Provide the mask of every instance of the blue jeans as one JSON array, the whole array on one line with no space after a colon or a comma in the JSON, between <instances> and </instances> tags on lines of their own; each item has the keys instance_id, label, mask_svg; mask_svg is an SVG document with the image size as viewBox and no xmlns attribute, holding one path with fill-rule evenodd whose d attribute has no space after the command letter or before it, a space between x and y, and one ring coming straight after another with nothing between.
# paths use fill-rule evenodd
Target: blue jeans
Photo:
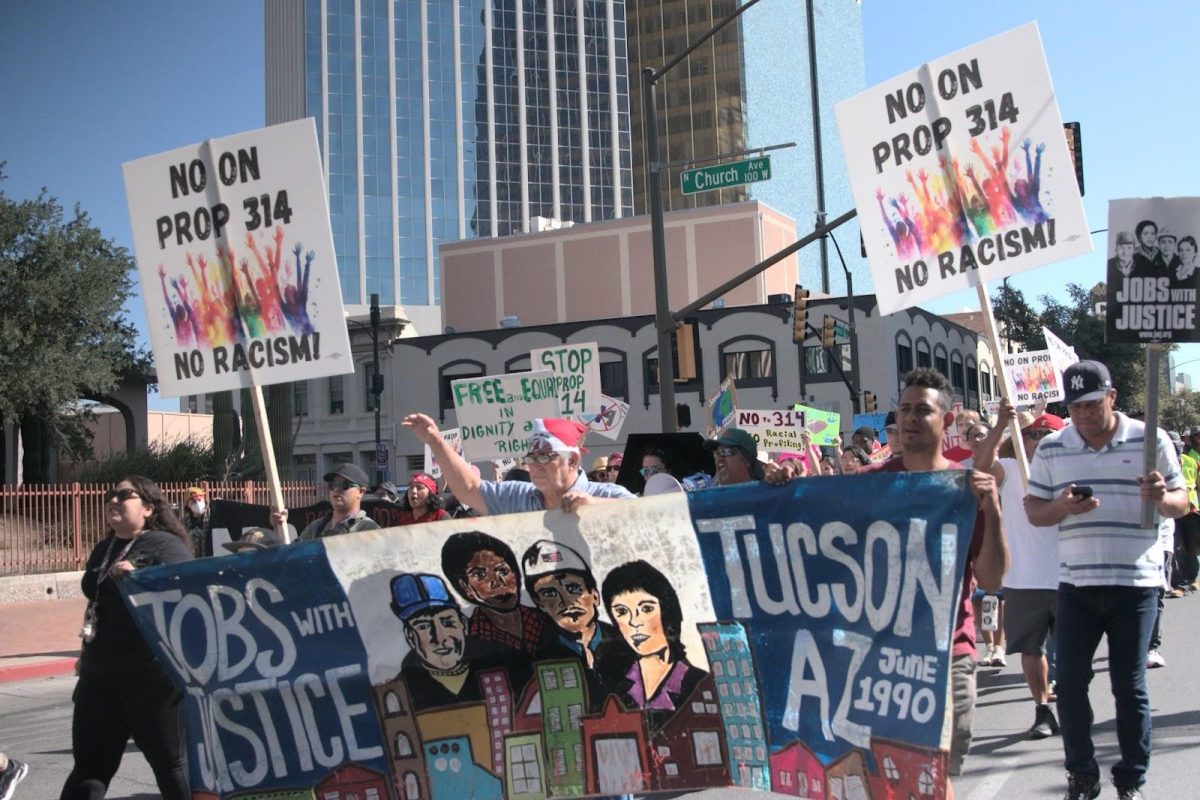
<instances>
[{"instance_id":1,"label":"blue jeans","mask_svg":"<svg viewBox=\"0 0 1200 800\"><path fill-rule=\"evenodd\" d=\"M1099 780L1099 769L1095 760L1091 730L1093 715L1088 693L1093 672L1092 661L1101 637L1106 635L1108 640L1110 682L1115 700L1117 734L1121 757L1112 770L1114 784L1121 788L1141 786L1144 782L1151 754L1151 715L1146 679L1146 657L1151 632L1157 613L1157 588L1150 587L1100 586L1083 588L1061 582L1058 593L1056 630L1057 702L1067 770Z\"/></svg>"}]
</instances>

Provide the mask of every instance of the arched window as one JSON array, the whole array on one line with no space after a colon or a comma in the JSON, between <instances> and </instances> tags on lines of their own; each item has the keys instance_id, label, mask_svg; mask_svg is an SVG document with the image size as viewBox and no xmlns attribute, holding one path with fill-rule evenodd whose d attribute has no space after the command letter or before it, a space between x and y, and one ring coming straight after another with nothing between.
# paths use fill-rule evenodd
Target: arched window
<instances>
[{"instance_id":1,"label":"arched window","mask_svg":"<svg viewBox=\"0 0 1200 800\"><path fill-rule=\"evenodd\" d=\"M983 404L980 395L979 368L974 356L968 355L965 366L967 386L966 405L972 408L982 408Z\"/></svg>"},{"instance_id":2,"label":"arched window","mask_svg":"<svg viewBox=\"0 0 1200 800\"><path fill-rule=\"evenodd\" d=\"M949 362L946 347L940 343L935 346L934 351L933 365L936 370L944 376L949 377Z\"/></svg>"},{"instance_id":3,"label":"arched window","mask_svg":"<svg viewBox=\"0 0 1200 800\"><path fill-rule=\"evenodd\" d=\"M398 696L395 692L389 691L385 697L385 714L388 716L394 716L402 714L403 710Z\"/></svg>"},{"instance_id":4,"label":"arched window","mask_svg":"<svg viewBox=\"0 0 1200 800\"><path fill-rule=\"evenodd\" d=\"M411 772L407 772L404 777L405 800L421 800L420 785L415 773Z\"/></svg>"},{"instance_id":5,"label":"arched window","mask_svg":"<svg viewBox=\"0 0 1200 800\"><path fill-rule=\"evenodd\" d=\"M932 367L931 351L929 343L925 338L921 337L916 340L917 367Z\"/></svg>"},{"instance_id":6,"label":"arched window","mask_svg":"<svg viewBox=\"0 0 1200 800\"><path fill-rule=\"evenodd\" d=\"M965 378L963 357L956 349L950 353L950 371L948 376L956 394L965 399L966 399L967 389Z\"/></svg>"},{"instance_id":7,"label":"arched window","mask_svg":"<svg viewBox=\"0 0 1200 800\"><path fill-rule=\"evenodd\" d=\"M738 387L770 387L773 391L773 399L777 398L776 363L775 344L773 340L755 335L742 335L721 343L718 348L720 369L719 380L724 381L726 377L733 376Z\"/></svg>"},{"instance_id":8,"label":"arched window","mask_svg":"<svg viewBox=\"0 0 1200 800\"><path fill-rule=\"evenodd\" d=\"M981 392L982 397L990 400L993 396L992 376L989 365L986 361L980 361Z\"/></svg>"},{"instance_id":9,"label":"arched window","mask_svg":"<svg viewBox=\"0 0 1200 800\"><path fill-rule=\"evenodd\" d=\"M601 391L608 396L628 401L629 397L627 354L622 350L609 347L600 347L600 369Z\"/></svg>"},{"instance_id":10,"label":"arched window","mask_svg":"<svg viewBox=\"0 0 1200 800\"><path fill-rule=\"evenodd\" d=\"M413 755L413 750L411 741L407 734L402 731L396 734L394 741L394 757L399 758L408 757Z\"/></svg>"},{"instance_id":11,"label":"arched window","mask_svg":"<svg viewBox=\"0 0 1200 800\"><path fill-rule=\"evenodd\" d=\"M531 370L530 357L528 353L516 356L505 363L504 370L505 373L512 373L527 372Z\"/></svg>"},{"instance_id":12,"label":"arched window","mask_svg":"<svg viewBox=\"0 0 1200 800\"><path fill-rule=\"evenodd\" d=\"M914 355L912 341L911 337L904 331L899 331L896 336L896 355L897 371L900 376L905 375L914 368Z\"/></svg>"},{"instance_id":13,"label":"arched window","mask_svg":"<svg viewBox=\"0 0 1200 800\"><path fill-rule=\"evenodd\" d=\"M441 418L444 422L445 416L445 411L454 409L454 398L452 388L452 382L457 379L471 377L480 377L486 374L486 365L482 362L470 359L459 359L447 363L438 368L438 376L440 400Z\"/></svg>"}]
</instances>

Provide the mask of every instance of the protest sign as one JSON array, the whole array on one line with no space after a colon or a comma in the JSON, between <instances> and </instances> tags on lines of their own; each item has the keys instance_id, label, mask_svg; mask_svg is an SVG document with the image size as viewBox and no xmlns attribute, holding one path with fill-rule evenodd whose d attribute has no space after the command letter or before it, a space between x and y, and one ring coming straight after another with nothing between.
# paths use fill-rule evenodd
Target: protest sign
<instances>
[{"instance_id":1,"label":"protest sign","mask_svg":"<svg viewBox=\"0 0 1200 800\"><path fill-rule=\"evenodd\" d=\"M599 353L597 344L593 342L585 344L571 344L532 350L530 354L531 366L533 370L549 370L555 374L561 406L560 413L555 416L570 417L578 413L597 412L601 405L601 384L599 366Z\"/></svg>"},{"instance_id":2,"label":"protest sign","mask_svg":"<svg viewBox=\"0 0 1200 800\"><path fill-rule=\"evenodd\" d=\"M946 427L943 433L942 448L943 452L950 452L961 453L964 449L963 435L966 431L959 431L960 425L959 418L963 411L963 407L962 403L954 403L951 410L953 417L953 422L950 426Z\"/></svg>"},{"instance_id":3,"label":"protest sign","mask_svg":"<svg viewBox=\"0 0 1200 800\"><path fill-rule=\"evenodd\" d=\"M1049 328L1043 327L1043 333L1047 348L1051 355L1056 370L1060 373L1072 364L1079 361L1078 356L1073 348L1053 333Z\"/></svg>"},{"instance_id":4,"label":"protest sign","mask_svg":"<svg viewBox=\"0 0 1200 800\"><path fill-rule=\"evenodd\" d=\"M758 484L590 506L568 516L557 511L459 520L343 535L254 553L137 570L119 584L136 624L171 678L183 689L190 783L197 797L325 796L335 790L388 799L397 785L422 798L511 798L684 791L725 786L791 792L799 775L811 786L859 787L845 796L945 798L949 670L955 620L976 507L962 471L800 480L779 488ZM505 567L503 592L486 591L465 569L482 557ZM533 587L571 586L571 579L585 581L582 615ZM647 687L653 668L665 659L671 678ZM870 504L844 502L847 494L877 498Z\"/></svg>"},{"instance_id":5,"label":"protest sign","mask_svg":"<svg viewBox=\"0 0 1200 800\"><path fill-rule=\"evenodd\" d=\"M913 69L834 106L880 312L891 313L952 292L1091 251L1091 240L1036 23L1031 23Z\"/></svg>"},{"instance_id":6,"label":"protest sign","mask_svg":"<svg viewBox=\"0 0 1200 800\"><path fill-rule=\"evenodd\" d=\"M840 414L795 403L792 410L803 412L805 419L805 426L812 436L812 444L819 446L837 446L837 441L840 431Z\"/></svg>"},{"instance_id":7,"label":"protest sign","mask_svg":"<svg viewBox=\"0 0 1200 800\"><path fill-rule=\"evenodd\" d=\"M1005 380L1009 381L1011 402L1015 406L1029 406L1041 402L1053 402L1063 398L1061 375L1054 362L1054 354L1048 350L1003 354L1003 365Z\"/></svg>"},{"instance_id":8,"label":"protest sign","mask_svg":"<svg viewBox=\"0 0 1200 800\"><path fill-rule=\"evenodd\" d=\"M587 427L589 431L614 441L619 439L620 431L627 417L630 408L629 404L607 395L601 394L599 410L595 413L582 413L573 415L574 419Z\"/></svg>"},{"instance_id":9,"label":"protest sign","mask_svg":"<svg viewBox=\"0 0 1200 800\"><path fill-rule=\"evenodd\" d=\"M709 410L709 417L707 429L707 435L710 437L732 425L734 421L737 404L736 388L733 375L729 375L721 384L716 393L706 401L706 405Z\"/></svg>"},{"instance_id":10,"label":"protest sign","mask_svg":"<svg viewBox=\"0 0 1200 800\"><path fill-rule=\"evenodd\" d=\"M559 417L558 377L548 369L531 372L467 378L452 381L451 385L464 457L469 461L482 461L497 458L519 457L528 451L528 437L534 418Z\"/></svg>"},{"instance_id":11,"label":"protest sign","mask_svg":"<svg viewBox=\"0 0 1200 800\"><path fill-rule=\"evenodd\" d=\"M769 452L779 452L805 449L801 435L805 428L805 417L803 413L792 409L750 410L737 409L735 426L751 434L757 443L759 450Z\"/></svg>"},{"instance_id":12,"label":"protest sign","mask_svg":"<svg viewBox=\"0 0 1200 800\"><path fill-rule=\"evenodd\" d=\"M1200 294L1200 265L1197 261L1197 238L1200 234L1200 197L1158 198L1112 200L1109 205L1109 235L1106 288L1106 341L1128 343L1199 342L1197 305Z\"/></svg>"},{"instance_id":13,"label":"protest sign","mask_svg":"<svg viewBox=\"0 0 1200 800\"><path fill-rule=\"evenodd\" d=\"M885 427L887 412L881 412L860 413L853 416L853 425L856 430L860 427L869 427L877 432L877 439L880 444L885 444L887 441Z\"/></svg>"},{"instance_id":14,"label":"protest sign","mask_svg":"<svg viewBox=\"0 0 1200 800\"><path fill-rule=\"evenodd\" d=\"M441 468L427 443L424 447L424 471L436 480L440 480L442 473ZM462 440L459 428L453 428L439 432L446 442L458 455L463 456Z\"/></svg>"},{"instance_id":15,"label":"protest sign","mask_svg":"<svg viewBox=\"0 0 1200 800\"><path fill-rule=\"evenodd\" d=\"M344 316L326 197L313 120L304 119L185 147L127 163L123 167L134 244L161 396L172 397L350 373L354 368Z\"/></svg>"}]
</instances>

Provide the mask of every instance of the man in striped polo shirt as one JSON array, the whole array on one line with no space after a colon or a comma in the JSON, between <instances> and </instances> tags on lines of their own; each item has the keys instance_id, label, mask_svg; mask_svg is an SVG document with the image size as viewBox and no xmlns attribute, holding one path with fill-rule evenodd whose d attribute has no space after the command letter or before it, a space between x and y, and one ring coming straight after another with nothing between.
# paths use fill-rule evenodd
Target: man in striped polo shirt
<instances>
[{"instance_id":1,"label":"man in striped polo shirt","mask_svg":"<svg viewBox=\"0 0 1200 800\"><path fill-rule=\"evenodd\" d=\"M1066 800L1089 800L1100 795L1100 776L1091 735L1092 711L1087 691L1093 675L1092 660L1102 635L1107 637L1121 759L1112 768L1113 781L1122 800L1140 800L1151 751L1151 716L1146 680L1146 653L1157 610L1157 591L1163 579L1157 527L1167 518L1177 518L1188 511L1188 500L1174 447L1164 431L1157 431L1147 445L1156 448L1157 469L1139 477L1146 426L1114 410L1116 395L1108 369L1097 361L1080 361L1063 372L1065 398L1072 424L1042 441L1034 454L1025 506L1030 524L1041 527L1058 526L1060 566L1056 633L1058 705L1069 785ZM1151 503L1158 509L1158 524L1148 529L1141 526L1143 504Z\"/></svg>"}]
</instances>

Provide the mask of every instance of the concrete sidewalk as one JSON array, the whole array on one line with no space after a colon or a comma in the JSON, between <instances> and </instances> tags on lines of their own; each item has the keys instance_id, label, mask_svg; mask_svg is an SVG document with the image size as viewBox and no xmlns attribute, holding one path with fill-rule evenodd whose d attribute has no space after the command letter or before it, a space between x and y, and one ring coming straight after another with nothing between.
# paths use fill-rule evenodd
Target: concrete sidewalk
<instances>
[{"instance_id":1,"label":"concrete sidewalk","mask_svg":"<svg viewBox=\"0 0 1200 800\"><path fill-rule=\"evenodd\" d=\"M0 683L25 680L72 673L78 656L81 643L78 636L87 602L82 596L62 599L0 604Z\"/></svg>"}]
</instances>

